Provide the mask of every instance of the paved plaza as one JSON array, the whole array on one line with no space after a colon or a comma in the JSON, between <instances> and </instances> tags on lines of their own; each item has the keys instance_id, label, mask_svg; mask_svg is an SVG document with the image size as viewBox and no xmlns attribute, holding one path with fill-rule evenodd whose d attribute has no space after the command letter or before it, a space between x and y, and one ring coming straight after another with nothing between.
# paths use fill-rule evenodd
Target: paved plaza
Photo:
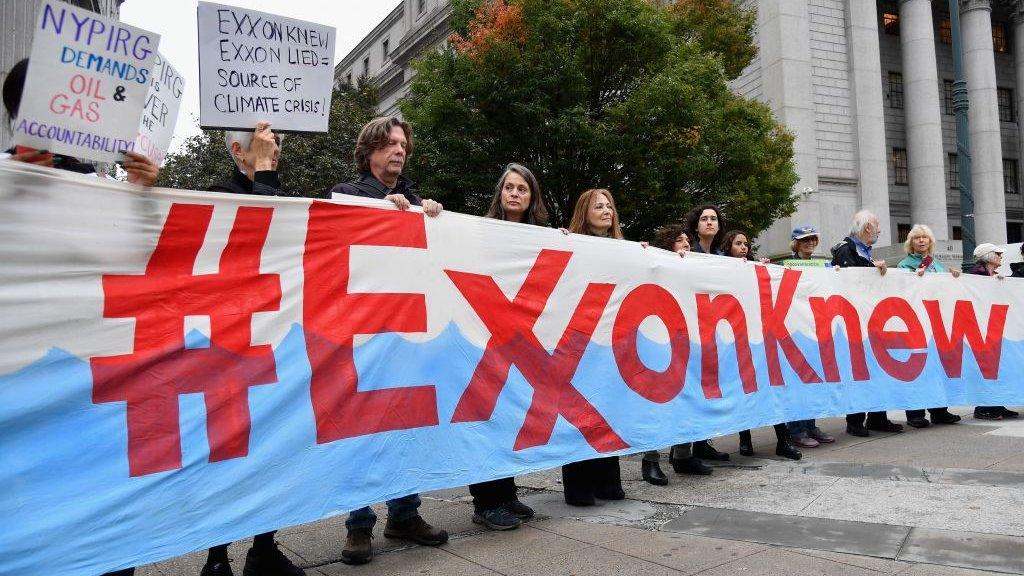
<instances>
[{"instance_id":1,"label":"paved plaza","mask_svg":"<svg viewBox=\"0 0 1024 576\"><path fill-rule=\"evenodd\" d=\"M859 438L845 435L842 417L818 421L822 428L838 437L835 444L804 450L804 459L796 462L775 457L772 428L753 431L757 458L740 457L736 435L715 439L715 447L731 453L731 462L717 466L712 477L677 476L662 459L671 483L661 488L641 481L639 455L621 459L626 500L573 509L562 501L559 469L518 477L521 499L535 508L539 516L511 532L491 532L471 523L472 504L466 488L424 493L423 517L451 532L451 541L436 550L384 539L379 522L373 539L377 555L368 566L348 566L340 562L345 533L343 516L279 531L278 539L286 553L306 568L309 576L374 575L671 575L870 575L933 576L997 573L1024 574L1024 421L983 422L972 419L969 407L950 410L965 416L961 424ZM141 568L141 576L198 576L206 553L198 553ZM240 575L248 543L237 543L230 550L236 575ZM890 418L903 423L903 412L891 411Z\"/></svg>"}]
</instances>

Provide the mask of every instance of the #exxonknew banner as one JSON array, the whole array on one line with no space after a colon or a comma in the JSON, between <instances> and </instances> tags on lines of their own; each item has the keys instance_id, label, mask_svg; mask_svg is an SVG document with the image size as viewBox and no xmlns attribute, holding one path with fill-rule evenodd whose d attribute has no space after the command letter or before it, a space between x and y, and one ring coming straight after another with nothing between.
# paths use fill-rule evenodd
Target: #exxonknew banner
<instances>
[{"instance_id":1,"label":"#exxonknew banner","mask_svg":"<svg viewBox=\"0 0 1024 576\"><path fill-rule=\"evenodd\" d=\"M582 236L451 213L433 219L371 201L332 202L163 190L140 192L118 183L0 162L0 518L0 574L88 574L150 562L280 527L304 523L393 497L528 472L603 454L624 454L786 421L858 411L955 405L1024 403L1024 284L1017 280L865 270L798 270L694 254L683 257L630 242Z\"/></svg>"}]
</instances>

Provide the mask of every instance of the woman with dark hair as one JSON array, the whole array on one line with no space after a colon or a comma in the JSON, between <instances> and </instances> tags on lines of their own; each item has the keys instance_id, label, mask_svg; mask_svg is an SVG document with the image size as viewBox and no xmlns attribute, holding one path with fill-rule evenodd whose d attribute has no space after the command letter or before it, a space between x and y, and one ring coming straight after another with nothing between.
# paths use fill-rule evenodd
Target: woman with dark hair
<instances>
[{"instance_id":1,"label":"woman with dark hair","mask_svg":"<svg viewBox=\"0 0 1024 576\"><path fill-rule=\"evenodd\" d=\"M511 162L506 167L495 188L495 192L486 217L513 222L545 226L548 216L542 198L539 184L533 173L524 166ZM519 527L523 519L533 518L535 511L517 499L517 488L514 478L510 477L470 485L469 490L473 498L474 512L472 521L494 530L511 530Z\"/></svg>"},{"instance_id":2,"label":"woman with dark hair","mask_svg":"<svg viewBox=\"0 0 1024 576\"><path fill-rule=\"evenodd\" d=\"M704 205L693 209L686 215L686 229L691 241L692 251L700 253L713 254L720 254L718 248L722 241L723 235L723 219L718 208L712 205Z\"/></svg>"},{"instance_id":3,"label":"woman with dark hair","mask_svg":"<svg viewBox=\"0 0 1024 576\"><path fill-rule=\"evenodd\" d=\"M590 506L595 504L595 498L606 500L620 500L626 498L621 483L621 476L618 456L591 459L564 465L562 469L562 477L565 503L574 506ZM569 227L568 232L610 238L623 239L618 217L611 192L605 189L591 189L582 193L577 201Z\"/></svg>"},{"instance_id":4,"label":"woman with dark hair","mask_svg":"<svg viewBox=\"0 0 1024 576\"><path fill-rule=\"evenodd\" d=\"M731 230L724 235L720 247L720 252L726 256L748 260L753 260L748 237L744 232L737 230ZM792 444L786 423L774 424L777 441L776 454L796 461L802 458L802 453ZM740 439L740 453L745 456L754 456L750 430L744 430L739 433Z\"/></svg>"},{"instance_id":5,"label":"woman with dark hair","mask_svg":"<svg viewBox=\"0 0 1024 576\"><path fill-rule=\"evenodd\" d=\"M652 244L656 247L675 252L681 257L691 250L691 244L683 223L675 223L658 228L655 232L655 237ZM704 464L697 458L691 455L691 443L673 445L669 454L669 460L675 472L698 475L708 475L712 473L712 468ZM655 485L666 485L668 480L660 466L660 454L658 450L650 450L643 454L641 471L643 480Z\"/></svg>"}]
</instances>

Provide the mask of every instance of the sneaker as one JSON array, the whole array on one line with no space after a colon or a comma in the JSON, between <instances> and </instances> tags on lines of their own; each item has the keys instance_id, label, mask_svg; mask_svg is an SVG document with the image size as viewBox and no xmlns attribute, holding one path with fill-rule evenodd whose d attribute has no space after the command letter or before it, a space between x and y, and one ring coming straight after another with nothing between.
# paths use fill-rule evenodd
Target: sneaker
<instances>
[{"instance_id":1,"label":"sneaker","mask_svg":"<svg viewBox=\"0 0 1024 576\"><path fill-rule=\"evenodd\" d=\"M231 561L225 561L223 562L207 562L203 567L199 576L233 576L233 573L229 563Z\"/></svg>"},{"instance_id":2,"label":"sneaker","mask_svg":"<svg viewBox=\"0 0 1024 576\"><path fill-rule=\"evenodd\" d=\"M1004 407L999 407L1000 409L999 411L1003 418L1019 418L1019 413L1015 411L1008 409Z\"/></svg>"},{"instance_id":3,"label":"sneaker","mask_svg":"<svg viewBox=\"0 0 1024 576\"><path fill-rule=\"evenodd\" d=\"M813 438L815 440L820 444L835 443L835 438L828 434L823 432L820 428L814 426L808 433L809 437Z\"/></svg>"},{"instance_id":4,"label":"sneaker","mask_svg":"<svg viewBox=\"0 0 1024 576\"><path fill-rule=\"evenodd\" d=\"M373 555L372 546L372 528L356 528L348 530L345 546L341 554L343 563L355 565L364 564L372 560Z\"/></svg>"},{"instance_id":5,"label":"sneaker","mask_svg":"<svg viewBox=\"0 0 1024 576\"><path fill-rule=\"evenodd\" d=\"M501 506L494 508L480 511L474 513L472 519L473 523L483 525L490 529L500 531L516 529L521 525L521 520L503 507Z\"/></svg>"},{"instance_id":6,"label":"sneaker","mask_svg":"<svg viewBox=\"0 0 1024 576\"><path fill-rule=\"evenodd\" d=\"M974 412L974 418L982 420L1002 420L1003 416L1001 412L997 410L981 409L976 408Z\"/></svg>"},{"instance_id":7,"label":"sneaker","mask_svg":"<svg viewBox=\"0 0 1024 576\"><path fill-rule=\"evenodd\" d=\"M410 540L422 545L437 546L444 544L448 539L448 534L445 530L433 527L424 520L418 514L410 519L399 521L394 521L389 518L384 528L384 536L389 538Z\"/></svg>"},{"instance_id":8,"label":"sneaker","mask_svg":"<svg viewBox=\"0 0 1024 576\"><path fill-rule=\"evenodd\" d=\"M250 548L247 553L242 576L305 576L304 570L294 565L276 545L265 549Z\"/></svg>"},{"instance_id":9,"label":"sneaker","mask_svg":"<svg viewBox=\"0 0 1024 576\"><path fill-rule=\"evenodd\" d=\"M796 446L800 448L811 448L818 447L820 443L816 440L808 435L804 435L792 438L792 443Z\"/></svg>"},{"instance_id":10,"label":"sneaker","mask_svg":"<svg viewBox=\"0 0 1024 576\"><path fill-rule=\"evenodd\" d=\"M513 499L501 505L503 508L519 519L526 519L533 518L536 512L529 506L523 503L517 499Z\"/></svg>"},{"instance_id":11,"label":"sneaker","mask_svg":"<svg viewBox=\"0 0 1024 576\"><path fill-rule=\"evenodd\" d=\"M953 424L958 422L961 420L961 416L945 411L946 412L931 413L931 422L934 424Z\"/></svg>"}]
</instances>

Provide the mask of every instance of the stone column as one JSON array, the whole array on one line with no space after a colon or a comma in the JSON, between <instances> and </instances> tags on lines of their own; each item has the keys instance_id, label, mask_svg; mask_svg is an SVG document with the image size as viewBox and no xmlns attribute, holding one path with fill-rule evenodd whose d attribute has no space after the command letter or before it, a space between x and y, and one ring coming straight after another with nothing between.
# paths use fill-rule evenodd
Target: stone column
<instances>
[{"instance_id":1,"label":"stone column","mask_svg":"<svg viewBox=\"0 0 1024 576\"><path fill-rule=\"evenodd\" d=\"M1016 95L1015 109L1017 114L1019 158L1024 161L1024 121L1020 118L1024 108L1024 0L1018 0L1012 8L1013 20L1013 49L1016 81L1015 82Z\"/></svg>"},{"instance_id":2,"label":"stone column","mask_svg":"<svg viewBox=\"0 0 1024 576\"><path fill-rule=\"evenodd\" d=\"M860 206L875 213L885 230L877 245L881 247L890 244L891 230L889 187L887 168L887 152L885 138L884 111L877 8L875 2L851 1L846 3L851 85L851 96L856 132L858 182Z\"/></svg>"},{"instance_id":3,"label":"stone column","mask_svg":"<svg viewBox=\"0 0 1024 576\"><path fill-rule=\"evenodd\" d=\"M939 90L931 0L902 0L899 7L900 19L900 34L909 179L911 218L913 223L929 225L939 242L948 239L948 217L946 207L946 190Z\"/></svg>"},{"instance_id":4,"label":"stone column","mask_svg":"<svg viewBox=\"0 0 1024 576\"><path fill-rule=\"evenodd\" d=\"M969 113L971 148L973 194L975 201L975 226L977 244L986 242L1001 244L1006 242L1006 222L1001 140L991 20L991 0L961 0L961 31L963 39L964 65L969 94Z\"/></svg>"}]
</instances>

